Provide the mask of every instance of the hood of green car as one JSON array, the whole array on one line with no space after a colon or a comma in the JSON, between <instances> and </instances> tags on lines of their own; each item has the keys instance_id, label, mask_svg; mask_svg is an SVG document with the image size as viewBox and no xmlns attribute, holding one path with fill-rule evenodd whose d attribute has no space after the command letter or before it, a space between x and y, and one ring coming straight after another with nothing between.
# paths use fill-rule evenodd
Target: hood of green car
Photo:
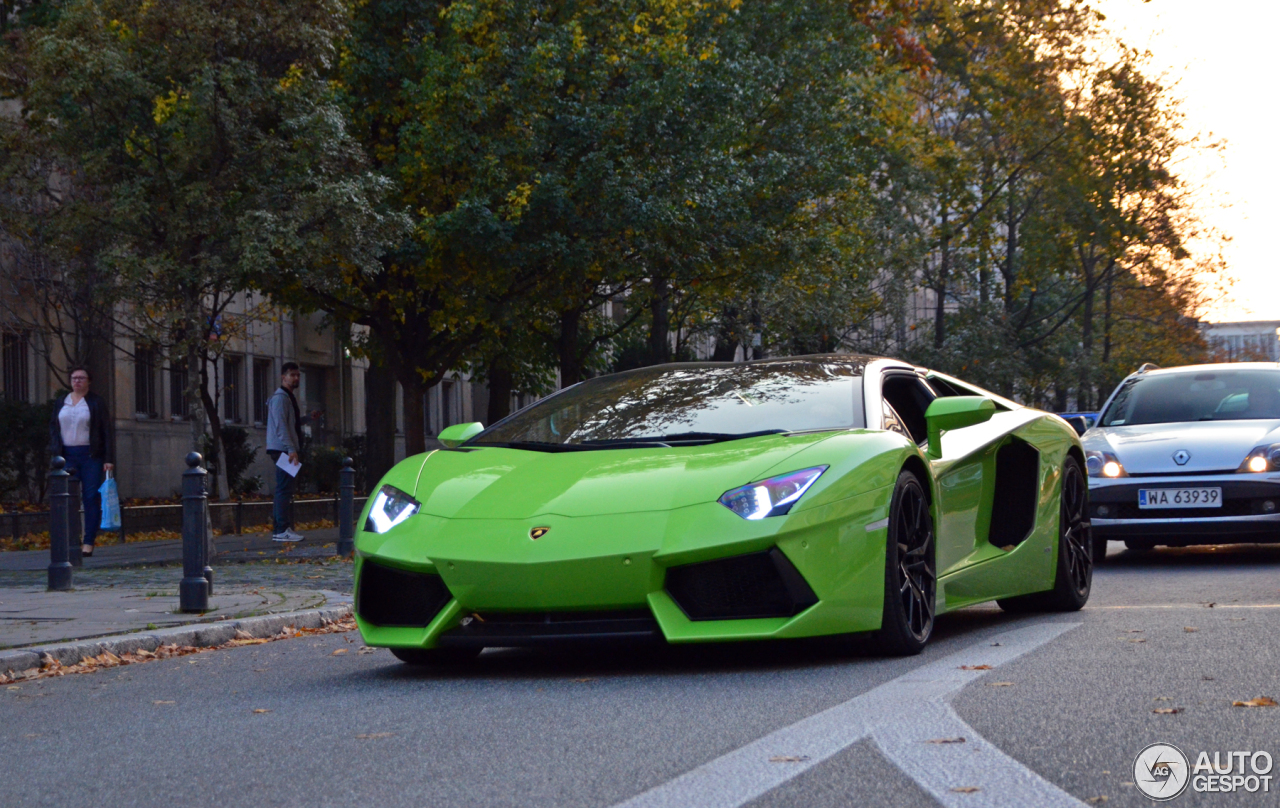
<instances>
[{"instance_id":1,"label":"hood of green car","mask_svg":"<svg viewBox=\"0 0 1280 808\"><path fill-rule=\"evenodd\" d=\"M572 517L668 510L716 500L724 491L762 478L769 472L783 473L794 469L779 466L792 455L839 432L822 432L790 435L771 435L693 447L611 449L552 453L494 447L431 452L423 462L414 495L422 504L421 513L450 518L525 519L546 513Z\"/></svg>"}]
</instances>

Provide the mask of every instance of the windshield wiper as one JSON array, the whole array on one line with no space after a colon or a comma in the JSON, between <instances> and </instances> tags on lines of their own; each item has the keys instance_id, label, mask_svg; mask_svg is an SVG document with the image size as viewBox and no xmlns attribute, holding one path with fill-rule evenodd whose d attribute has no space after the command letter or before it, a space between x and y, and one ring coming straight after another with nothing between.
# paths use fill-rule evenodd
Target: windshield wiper
<instances>
[{"instance_id":1,"label":"windshield wiper","mask_svg":"<svg viewBox=\"0 0 1280 808\"><path fill-rule=\"evenodd\" d=\"M623 442L662 445L689 443L713 443L776 434L784 434L788 430L778 429L770 429L744 433L726 433L694 431L690 432L653 436L646 436L608 441L584 441L584 443L598 444L603 443L619 443Z\"/></svg>"}]
</instances>

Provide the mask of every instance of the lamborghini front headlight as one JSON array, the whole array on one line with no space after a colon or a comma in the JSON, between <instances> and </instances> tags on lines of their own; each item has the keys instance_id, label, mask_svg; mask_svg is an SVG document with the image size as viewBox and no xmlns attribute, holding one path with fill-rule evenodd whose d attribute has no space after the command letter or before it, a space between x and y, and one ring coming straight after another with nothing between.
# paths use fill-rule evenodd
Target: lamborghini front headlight
<instances>
[{"instance_id":1,"label":"lamborghini front headlight","mask_svg":"<svg viewBox=\"0 0 1280 808\"><path fill-rule=\"evenodd\" d=\"M717 501L744 519L755 520L786 514L828 467L824 465L773 477L725 492Z\"/></svg>"},{"instance_id":2,"label":"lamborghini front headlight","mask_svg":"<svg viewBox=\"0 0 1280 808\"><path fill-rule=\"evenodd\" d=\"M410 495L390 485L384 485L377 493L371 506L364 527L365 531L380 534L386 533L418 512L421 504Z\"/></svg>"}]
</instances>

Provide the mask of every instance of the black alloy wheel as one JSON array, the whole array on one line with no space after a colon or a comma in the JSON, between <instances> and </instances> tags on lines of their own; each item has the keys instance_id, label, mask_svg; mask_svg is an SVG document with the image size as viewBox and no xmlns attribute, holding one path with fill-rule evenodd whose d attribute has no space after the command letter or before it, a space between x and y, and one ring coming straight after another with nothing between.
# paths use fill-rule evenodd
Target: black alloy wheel
<instances>
[{"instance_id":1,"label":"black alloy wheel","mask_svg":"<svg viewBox=\"0 0 1280 808\"><path fill-rule=\"evenodd\" d=\"M1061 502L1062 535L1060 540L1066 544L1068 575L1077 597L1087 600L1090 591L1093 571L1092 534L1087 509L1087 483L1079 465L1070 457L1064 467Z\"/></svg>"},{"instance_id":2,"label":"black alloy wheel","mask_svg":"<svg viewBox=\"0 0 1280 808\"><path fill-rule=\"evenodd\" d=\"M1060 494L1060 529L1054 587L1048 591L996 601L1001 608L1010 612L1047 611L1073 611L1081 609L1087 601L1091 591L1094 563L1092 533L1088 515L1088 491L1086 479L1079 463L1074 457L1068 456L1063 464Z\"/></svg>"},{"instance_id":3,"label":"black alloy wheel","mask_svg":"<svg viewBox=\"0 0 1280 808\"><path fill-rule=\"evenodd\" d=\"M882 626L875 636L876 643L887 653L899 655L913 655L921 652L930 638L934 624L937 580L935 562L935 538L929 500L919 479L913 473L904 471L898 478L891 505L886 550L886 571Z\"/></svg>"}]
</instances>

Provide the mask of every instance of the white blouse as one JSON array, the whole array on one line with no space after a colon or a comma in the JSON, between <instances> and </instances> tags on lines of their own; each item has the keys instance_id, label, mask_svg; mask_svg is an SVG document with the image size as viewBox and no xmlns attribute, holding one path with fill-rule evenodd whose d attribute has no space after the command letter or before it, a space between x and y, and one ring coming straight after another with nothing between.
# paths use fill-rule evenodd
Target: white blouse
<instances>
[{"instance_id":1,"label":"white blouse","mask_svg":"<svg viewBox=\"0 0 1280 808\"><path fill-rule=\"evenodd\" d=\"M90 412L87 402L83 397L78 403L72 403L72 397L68 394L58 415L61 431L63 446L89 446L91 442L90 435Z\"/></svg>"}]
</instances>

